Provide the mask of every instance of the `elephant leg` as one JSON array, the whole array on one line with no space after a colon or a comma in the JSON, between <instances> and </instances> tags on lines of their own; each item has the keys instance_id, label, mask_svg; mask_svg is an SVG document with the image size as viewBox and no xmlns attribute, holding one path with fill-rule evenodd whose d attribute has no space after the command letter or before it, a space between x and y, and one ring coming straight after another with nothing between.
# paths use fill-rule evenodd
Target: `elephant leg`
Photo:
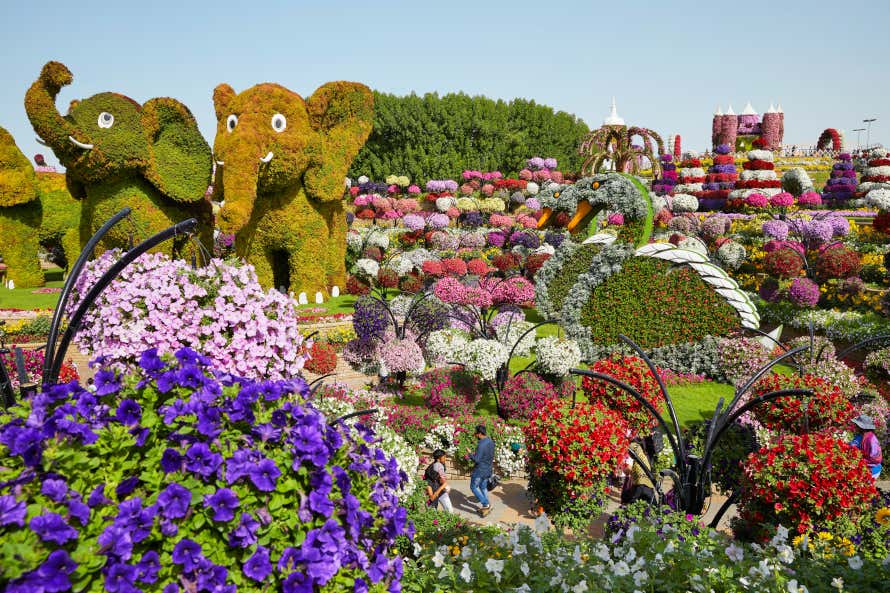
<instances>
[{"instance_id":1,"label":"elephant leg","mask_svg":"<svg viewBox=\"0 0 890 593\"><path fill-rule=\"evenodd\" d=\"M80 231L76 228L69 228L64 234L61 240L64 253L68 264L65 273L66 276L80 255L82 248L80 240Z\"/></svg>"},{"instance_id":2,"label":"elephant leg","mask_svg":"<svg viewBox=\"0 0 890 593\"><path fill-rule=\"evenodd\" d=\"M0 253L7 267L7 278L12 281L17 288L29 288L40 287L44 285L44 275L38 258L39 242L35 226L26 224L19 219L7 217L5 213L0 215Z\"/></svg>"}]
</instances>

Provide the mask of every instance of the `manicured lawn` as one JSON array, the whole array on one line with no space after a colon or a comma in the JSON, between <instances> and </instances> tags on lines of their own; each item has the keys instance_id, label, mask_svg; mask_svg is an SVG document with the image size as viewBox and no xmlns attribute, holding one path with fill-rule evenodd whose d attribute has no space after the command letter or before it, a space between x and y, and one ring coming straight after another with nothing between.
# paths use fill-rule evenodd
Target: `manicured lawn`
<instances>
[{"instance_id":1,"label":"manicured lawn","mask_svg":"<svg viewBox=\"0 0 890 593\"><path fill-rule=\"evenodd\" d=\"M681 426L687 427L694 423L710 419L720 398L724 398L724 406L728 405L734 394L734 389L731 385L713 382L704 382L673 386L669 386L668 390ZM665 413L665 419L670 426L669 416Z\"/></svg>"},{"instance_id":2,"label":"manicured lawn","mask_svg":"<svg viewBox=\"0 0 890 593\"><path fill-rule=\"evenodd\" d=\"M53 309L58 301L59 293L34 293L35 288L18 288L10 290L0 287L0 309L19 309L24 310ZM59 267L45 271L46 287L55 288L61 288L63 284L62 271Z\"/></svg>"},{"instance_id":3,"label":"manicured lawn","mask_svg":"<svg viewBox=\"0 0 890 593\"><path fill-rule=\"evenodd\" d=\"M338 297L332 298L321 304L310 303L299 307L300 311L309 314L315 309L324 309L324 313L318 313L319 315L350 314L354 313L354 306L356 299L355 295L342 294Z\"/></svg>"}]
</instances>

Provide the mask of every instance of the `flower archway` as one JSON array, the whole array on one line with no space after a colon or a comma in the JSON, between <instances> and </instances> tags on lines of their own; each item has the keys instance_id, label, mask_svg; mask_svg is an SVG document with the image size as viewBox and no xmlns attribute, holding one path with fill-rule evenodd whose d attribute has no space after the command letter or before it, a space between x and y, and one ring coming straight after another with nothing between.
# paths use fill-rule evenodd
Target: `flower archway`
<instances>
[{"instance_id":1,"label":"flower archway","mask_svg":"<svg viewBox=\"0 0 890 593\"><path fill-rule=\"evenodd\" d=\"M585 157L582 167L582 175L590 176L602 171L605 161L610 161L615 171L638 174L647 159L656 177L661 174L661 166L657 155L664 154L664 145L660 136L655 132L646 128L634 126L629 127L621 125L605 125L585 135L579 148L579 154ZM640 139L635 143L634 138Z\"/></svg>"},{"instance_id":2,"label":"flower archway","mask_svg":"<svg viewBox=\"0 0 890 593\"><path fill-rule=\"evenodd\" d=\"M834 128L828 128L823 131L818 140L816 150L823 150L830 149L837 152L842 150L842 138L840 133Z\"/></svg>"}]
</instances>

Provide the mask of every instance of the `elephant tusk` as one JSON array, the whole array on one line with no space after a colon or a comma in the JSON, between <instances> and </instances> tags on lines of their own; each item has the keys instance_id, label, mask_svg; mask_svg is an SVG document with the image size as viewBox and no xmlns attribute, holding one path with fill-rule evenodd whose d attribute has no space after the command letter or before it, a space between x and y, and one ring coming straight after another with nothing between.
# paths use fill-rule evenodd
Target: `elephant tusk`
<instances>
[{"instance_id":1,"label":"elephant tusk","mask_svg":"<svg viewBox=\"0 0 890 593\"><path fill-rule=\"evenodd\" d=\"M567 230L570 232L574 232L575 228L593 211L593 206L586 200L581 200L577 206L576 212L567 225Z\"/></svg>"},{"instance_id":2,"label":"elephant tusk","mask_svg":"<svg viewBox=\"0 0 890 593\"><path fill-rule=\"evenodd\" d=\"M217 160L216 163L219 166L224 166L224 161Z\"/></svg>"},{"instance_id":3,"label":"elephant tusk","mask_svg":"<svg viewBox=\"0 0 890 593\"><path fill-rule=\"evenodd\" d=\"M43 139L38 136L36 136L35 139L41 145L49 147L49 145Z\"/></svg>"},{"instance_id":4,"label":"elephant tusk","mask_svg":"<svg viewBox=\"0 0 890 593\"><path fill-rule=\"evenodd\" d=\"M270 162L274 155L272 151L268 152L266 156L261 158L260 159L261 162L266 163Z\"/></svg>"},{"instance_id":5,"label":"elephant tusk","mask_svg":"<svg viewBox=\"0 0 890 593\"><path fill-rule=\"evenodd\" d=\"M94 145L92 144L87 144L80 142L73 137L69 135L69 140L74 144L80 148L87 150L93 149Z\"/></svg>"},{"instance_id":6,"label":"elephant tusk","mask_svg":"<svg viewBox=\"0 0 890 593\"><path fill-rule=\"evenodd\" d=\"M537 228L543 228L547 223L552 214L552 208L546 207L542 209L542 212L537 224Z\"/></svg>"}]
</instances>

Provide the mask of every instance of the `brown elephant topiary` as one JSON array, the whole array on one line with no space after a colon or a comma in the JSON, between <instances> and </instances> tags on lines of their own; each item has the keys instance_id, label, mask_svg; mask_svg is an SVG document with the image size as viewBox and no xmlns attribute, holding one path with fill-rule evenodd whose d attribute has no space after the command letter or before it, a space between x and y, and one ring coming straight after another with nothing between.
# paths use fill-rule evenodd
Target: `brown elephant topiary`
<instances>
[{"instance_id":1,"label":"brown elephant topiary","mask_svg":"<svg viewBox=\"0 0 890 593\"><path fill-rule=\"evenodd\" d=\"M217 165L216 199L224 202L217 221L222 231L236 234L236 251L256 267L259 279L265 285L305 291L327 291L332 285L343 286L345 282L346 221L343 200L345 176L350 165L370 133L373 119L373 95L365 85L349 82L332 82L322 86L306 100L296 93L276 84L267 83L254 86L237 95L230 86L221 83L213 93L218 125L214 148Z\"/></svg>"},{"instance_id":2,"label":"brown elephant topiary","mask_svg":"<svg viewBox=\"0 0 890 593\"><path fill-rule=\"evenodd\" d=\"M0 127L0 254L7 266L7 275L16 287L27 288L42 286L45 280L38 257L38 251L41 244L47 247L61 245L68 261L72 263L81 250L78 230L81 204L69 194L66 188L64 175L51 172L35 172L28 159L21 151L8 131Z\"/></svg>"},{"instance_id":3,"label":"brown elephant topiary","mask_svg":"<svg viewBox=\"0 0 890 593\"><path fill-rule=\"evenodd\" d=\"M130 241L138 241L192 216L199 220L199 236L208 246L212 238L212 212L210 203L205 195L212 173L212 154L191 113L182 103L170 98L153 98L142 105L121 94L106 92L72 103L67 115L63 116L56 110L55 99L61 87L70 84L73 78L67 67L59 62L49 62L43 68L39 77L28 90L25 97L26 112L36 132L66 168L66 180L71 196L83 200L79 239L83 245L102 224L126 205L132 208L131 223L118 224L100 243L100 250L127 246ZM178 255L186 244L184 238L172 242L173 255Z\"/></svg>"}]
</instances>

